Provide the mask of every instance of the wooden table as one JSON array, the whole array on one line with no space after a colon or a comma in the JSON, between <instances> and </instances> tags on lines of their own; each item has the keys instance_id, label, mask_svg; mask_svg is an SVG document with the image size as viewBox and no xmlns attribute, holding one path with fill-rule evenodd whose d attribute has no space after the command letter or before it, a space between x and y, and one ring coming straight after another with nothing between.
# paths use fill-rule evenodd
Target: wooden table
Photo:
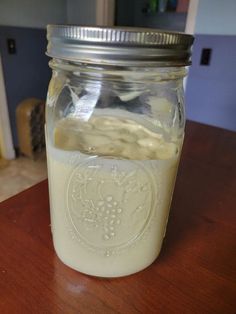
<instances>
[{"instance_id":1,"label":"wooden table","mask_svg":"<svg viewBox=\"0 0 236 314\"><path fill-rule=\"evenodd\" d=\"M137 274L128 277L115 279L98 279L81 274L65 266L56 256L53 248L50 230L48 192L47 181L43 182L5 201L0 204L0 314L29 313L52 314L61 313L122 313L126 314L139 313L196 313L231 314L236 313L236 133L194 123L188 121L184 147L166 237L160 257L147 269Z\"/></svg>"}]
</instances>

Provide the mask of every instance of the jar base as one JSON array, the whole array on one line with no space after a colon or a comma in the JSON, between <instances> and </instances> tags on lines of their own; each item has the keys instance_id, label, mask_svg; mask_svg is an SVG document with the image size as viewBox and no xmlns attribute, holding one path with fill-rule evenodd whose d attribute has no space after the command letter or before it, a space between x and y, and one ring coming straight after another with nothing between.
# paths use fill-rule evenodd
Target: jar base
<instances>
[{"instance_id":1,"label":"jar base","mask_svg":"<svg viewBox=\"0 0 236 314\"><path fill-rule=\"evenodd\" d=\"M159 254L156 254L154 258L145 263L140 267L134 270L124 271L117 271L113 269L109 272L105 273L102 271L98 271L100 270L95 271L91 270L91 271L83 269L74 265L67 261L59 255L56 249L55 250L56 254L59 259L63 264L72 269L79 272L79 273L93 277L99 278L100 279L117 278L129 276L135 274L144 270L150 266L156 260L160 253L160 249L158 253Z\"/></svg>"}]
</instances>

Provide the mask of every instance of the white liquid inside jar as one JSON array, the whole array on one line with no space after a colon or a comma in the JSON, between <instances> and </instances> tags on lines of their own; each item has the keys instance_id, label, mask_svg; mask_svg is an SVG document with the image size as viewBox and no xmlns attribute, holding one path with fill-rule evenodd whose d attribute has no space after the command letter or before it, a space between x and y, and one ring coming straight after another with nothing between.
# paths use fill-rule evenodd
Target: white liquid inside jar
<instances>
[{"instance_id":1,"label":"white liquid inside jar","mask_svg":"<svg viewBox=\"0 0 236 314\"><path fill-rule=\"evenodd\" d=\"M168 218L169 210L179 159L182 141L167 141L161 133L157 134L133 120L116 116L94 115L85 123L73 118L66 118L59 121L55 127L53 134L53 144L47 139L47 150L50 196L51 220L54 246L58 256L65 264L81 272L95 276L108 277L114 277L128 275L144 269L156 259L160 251Z\"/></svg>"}]
</instances>

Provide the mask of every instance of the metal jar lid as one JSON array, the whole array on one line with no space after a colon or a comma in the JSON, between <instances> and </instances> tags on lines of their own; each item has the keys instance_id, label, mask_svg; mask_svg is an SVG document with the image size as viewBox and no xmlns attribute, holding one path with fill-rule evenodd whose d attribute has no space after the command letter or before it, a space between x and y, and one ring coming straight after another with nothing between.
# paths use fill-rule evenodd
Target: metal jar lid
<instances>
[{"instance_id":1,"label":"metal jar lid","mask_svg":"<svg viewBox=\"0 0 236 314\"><path fill-rule=\"evenodd\" d=\"M108 65L131 66L184 66L190 64L191 48L194 39L193 36L182 33L165 31L156 29L123 27L92 27L82 26L60 25L47 25L47 36L48 42L47 51L47 55L51 57L77 62L92 64Z\"/></svg>"}]
</instances>

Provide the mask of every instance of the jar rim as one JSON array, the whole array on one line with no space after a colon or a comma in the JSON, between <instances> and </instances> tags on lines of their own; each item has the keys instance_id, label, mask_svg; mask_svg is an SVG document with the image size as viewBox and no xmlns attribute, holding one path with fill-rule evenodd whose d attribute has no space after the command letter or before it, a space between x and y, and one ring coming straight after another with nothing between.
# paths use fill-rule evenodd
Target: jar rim
<instances>
[{"instance_id":1,"label":"jar rim","mask_svg":"<svg viewBox=\"0 0 236 314\"><path fill-rule=\"evenodd\" d=\"M124 66L128 65L133 66L153 66L158 64L160 66L185 66L191 64L191 47L194 39L192 35L176 32L147 28L119 27L100 27L86 26L64 25L47 25L47 33L48 45L46 54L51 57L91 64L106 64Z\"/></svg>"}]
</instances>

